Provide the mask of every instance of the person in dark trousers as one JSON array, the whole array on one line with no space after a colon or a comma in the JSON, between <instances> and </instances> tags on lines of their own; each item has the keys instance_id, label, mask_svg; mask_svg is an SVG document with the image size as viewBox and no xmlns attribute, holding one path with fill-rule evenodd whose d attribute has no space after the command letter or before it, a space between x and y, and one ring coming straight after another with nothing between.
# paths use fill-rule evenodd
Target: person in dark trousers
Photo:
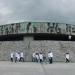
<instances>
[{"instance_id":1,"label":"person in dark trousers","mask_svg":"<svg viewBox=\"0 0 75 75\"><path fill-rule=\"evenodd\" d=\"M14 60L14 53L12 52L10 56L11 62L15 61Z\"/></svg>"},{"instance_id":2,"label":"person in dark trousers","mask_svg":"<svg viewBox=\"0 0 75 75\"><path fill-rule=\"evenodd\" d=\"M20 62L24 62L24 55L22 51L20 54Z\"/></svg>"},{"instance_id":3,"label":"person in dark trousers","mask_svg":"<svg viewBox=\"0 0 75 75\"><path fill-rule=\"evenodd\" d=\"M51 65L53 62L53 54L50 50L50 52L48 52L48 56L49 62Z\"/></svg>"},{"instance_id":4,"label":"person in dark trousers","mask_svg":"<svg viewBox=\"0 0 75 75\"><path fill-rule=\"evenodd\" d=\"M44 62L43 61L43 55L40 51L39 55L40 63Z\"/></svg>"},{"instance_id":5,"label":"person in dark trousers","mask_svg":"<svg viewBox=\"0 0 75 75\"><path fill-rule=\"evenodd\" d=\"M66 63L69 62L70 62L69 55L69 53L66 53Z\"/></svg>"}]
</instances>

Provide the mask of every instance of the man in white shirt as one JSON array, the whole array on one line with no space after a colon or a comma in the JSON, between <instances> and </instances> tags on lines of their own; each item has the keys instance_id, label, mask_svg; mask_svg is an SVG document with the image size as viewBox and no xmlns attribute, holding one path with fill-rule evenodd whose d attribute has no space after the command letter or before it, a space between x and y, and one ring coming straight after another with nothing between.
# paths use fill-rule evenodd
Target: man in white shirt
<instances>
[{"instance_id":1,"label":"man in white shirt","mask_svg":"<svg viewBox=\"0 0 75 75\"><path fill-rule=\"evenodd\" d=\"M24 62L24 55L22 51L20 54L20 61L23 62Z\"/></svg>"},{"instance_id":2,"label":"man in white shirt","mask_svg":"<svg viewBox=\"0 0 75 75\"><path fill-rule=\"evenodd\" d=\"M53 54L50 50L50 52L48 52L48 55L49 63L53 63Z\"/></svg>"},{"instance_id":3,"label":"man in white shirt","mask_svg":"<svg viewBox=\"0 0 75 75\"><path fill-rule=\"evenodd\" d=\"M44 62L43 61L43 55L44 54L40 53L39 54L40 63Z\"/></svg>"},{"instance_id":4,"label":"man in white shirt","mask_svg":"<svg viewBox=\"0 0 75 75\"><path fill-rule=\"evenodd\" d=\"M66 53L66 62L67 62L71 61L68 59L70 58L69 53Z\"/></svg>"},{"instance_id":5,"label":"man in white shirt","mask_svg":"<svg viewBox=\"0 0 75 75\"><path fill-rule=\"evenodd\" d=\"M12 63L14 59L14 53L12 52L10 56L11 60Z\"/></svg>"}]
</instances>

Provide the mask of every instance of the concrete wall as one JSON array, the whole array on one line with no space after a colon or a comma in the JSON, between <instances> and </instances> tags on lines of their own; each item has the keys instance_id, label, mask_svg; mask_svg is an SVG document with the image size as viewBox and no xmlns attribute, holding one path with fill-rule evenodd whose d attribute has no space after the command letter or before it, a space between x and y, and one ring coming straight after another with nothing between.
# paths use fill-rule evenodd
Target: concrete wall
<instances>
[{"instance_id":1,"label":"concrete wall","mask_svg":"<svg viewBox=\"0 0 75 75\"><path fill-rule=\"evenodd\" d=\"M68 52L70 53L70 57L72 61L75 61L75 42L72 42L68 41L70 42L66 41L45 41L47 40L43 41L37 41L33 40L33 37L24 37L24 40L22 41L8 41L0 42L0 60L10 60L10 53L13 52L18 51L16 52L23 51L24 53L24 57L26 61L31 61L31 58L33 51L37 50L35 51L40 51L41 49L44 50L44 48L47 55L48 51L52 50L51 51L53 52L54 57L54 61L65 61L65 53ZM53 50L50 49L53 48Z\"/></svg>"}]
</instances>

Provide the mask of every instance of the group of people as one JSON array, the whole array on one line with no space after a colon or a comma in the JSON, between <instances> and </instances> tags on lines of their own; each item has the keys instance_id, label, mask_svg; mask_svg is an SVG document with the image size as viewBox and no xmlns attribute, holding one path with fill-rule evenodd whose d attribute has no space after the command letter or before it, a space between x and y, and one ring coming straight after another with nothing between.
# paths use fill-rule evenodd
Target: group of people
<instances>
[{"instance_id":1,"label":"group of people","mask_svg":"<svg viewBox=\"0 0 75 75\"><path fill-rule=\"evenodd\" d=\"M53 62L53 52L51 51L49 51L47 55L47 57L45 53L39 52L33 52L32 59L33 62L38 62L42 63L43 62L47 62L48 61L51 65ZM70 58L69 53L66 53L65 56L65 60L66 64L68 62L70 62ZM48 59L48 60L47 61L47 59Z\"/></svg>"},{"instance_id":2,"label":"group of people","mask_svg":"<svg viewBox=\"0 0 75 75\"><path fill-rule=\"evenodd\" d=\"M41 62L39 63L46 62L47 61L46 54L41 52L34 52L32 56L32 61L35 62ZM49 64L50 63L54 62L53 61L53 54L50 50L48 53Z\"/></svg>"},{"instance_id":3,"label":"group of people","mask_svg":"<svg viewBox=\"0 0 75 75\"><path fill-rule=\"evenodd\" d=\"M23 52L12 52L10 55L11 62L15 61L15 62L19 61L17 62L24 62L24 56Z\"/></svg>"},{"instance_id":4,"label":"group of people","mask_svg":"<svg viewBox=\"0 0 75 75\"><path fill-rule=\"evenodd\" d=\"M33 52L32 57L32 62L38 62L42 63L45 62L46 64L47 60L51 65L53 62L53 52L51 51L50 50L46 56L46 53L44 52ZM24 62L24 53L22 52L12 52L10 55L11 62ZM66 64L68 62L70 62L70 57L69 53L66 53L65 56L65 60Z\"/></svg>"}]
</instances>

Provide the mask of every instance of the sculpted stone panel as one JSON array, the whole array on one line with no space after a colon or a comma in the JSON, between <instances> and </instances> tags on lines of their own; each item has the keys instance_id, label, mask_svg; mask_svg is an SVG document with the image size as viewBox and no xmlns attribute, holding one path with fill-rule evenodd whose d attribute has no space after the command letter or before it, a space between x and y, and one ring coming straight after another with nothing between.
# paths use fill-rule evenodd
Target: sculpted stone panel
<instances>
[{"instance_id":1,"label":"sculpted stone panel","mask_svg":"<svg viewBox=\"0 0 75 75\"><path fill-rule=\"evenodd\" d=\"M6 35L11 34L15 34L28 33L49 33L53 34L51 33L56 34L70 34L75 35L75 25L67 24L60 23L48 22L23 22L19 23L15 23L11 24L3 25L0 26L0 35Z\"/></svg>"}]
</instances>

